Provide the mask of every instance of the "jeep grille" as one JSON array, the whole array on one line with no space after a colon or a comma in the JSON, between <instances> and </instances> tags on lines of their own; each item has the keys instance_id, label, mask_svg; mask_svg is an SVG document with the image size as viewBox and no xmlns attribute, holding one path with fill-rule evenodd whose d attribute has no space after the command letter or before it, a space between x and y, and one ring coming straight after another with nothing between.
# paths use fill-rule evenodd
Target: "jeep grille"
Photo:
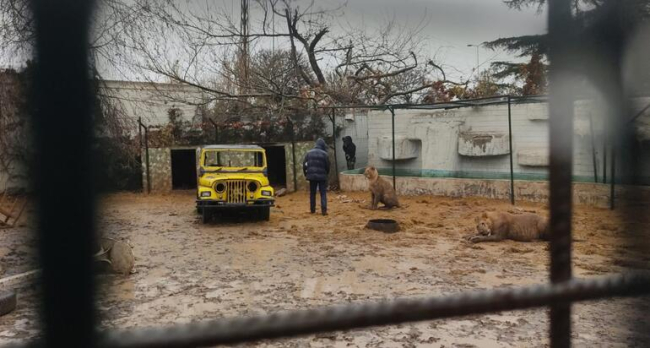
<instances>
[{"instance_id":1,"label":"jeep grille","mask_svg":"<svg viewBox=\"0 0 650 348\"><path fill-rule=\"evenodd\" d=\"M229 180L226 182L227 202L230 203L246 203L246 198L248 195L247 182L244 180Z\"/></svg>"}]
</instances>

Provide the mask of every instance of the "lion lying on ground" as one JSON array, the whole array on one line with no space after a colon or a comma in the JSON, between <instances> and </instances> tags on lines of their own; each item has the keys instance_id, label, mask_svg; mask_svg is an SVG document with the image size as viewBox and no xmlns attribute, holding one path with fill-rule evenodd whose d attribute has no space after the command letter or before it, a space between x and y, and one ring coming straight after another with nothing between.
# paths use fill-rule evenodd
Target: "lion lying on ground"
<instances>
[{"instance_id":1,"label":"lion lying on ground","mask_svg":"<svg viewBox=\"0 0 650 348\"><path fill-rule=\"evenodd\" d=\"M548 240L549 235L548 228L548 220L544 217L532 213L514 214L499 212L487 212L477 219L477 228L478 235L470 236L468 240L474 243L480 242L499 241L506 239L525 242L536 240Z\"/></svg>"},{"instance_id":2,"label":"lion lying on ground","mask_svg":"<svg viewBox=\"0 0 650 348\"><path fill-rule=\"evenodd\" d=\"M131 274L134 270L135 259L131 247L127 242L113 239L111 238L100 238L99 243L99 251L94 256L95 259L99 264L100 271L107 272L111 272L123 274Z\"/></svg>"},{"instance_id":3,"label":"lion lying on ground","mask_svg":"<svg viewBox=\"0 0 650 348\"><path fill-rule=\"evenodd\" d=\"M376 168L372 166L368 166L364 172L364 176L368 179L369 185L369 189L371 192L371 209L376 210L380 201L386 208L400 207L395 190L390 183L380 176Z\"/></svg>"}]
</instances>

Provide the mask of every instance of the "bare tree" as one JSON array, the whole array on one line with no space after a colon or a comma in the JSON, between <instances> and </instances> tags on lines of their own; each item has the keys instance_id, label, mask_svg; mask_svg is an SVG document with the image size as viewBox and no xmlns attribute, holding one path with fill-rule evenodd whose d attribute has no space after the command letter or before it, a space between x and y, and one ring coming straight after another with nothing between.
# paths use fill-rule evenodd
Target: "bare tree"
<instances>
[{"instance_id":1,"label":"bare tree","mask_svg":"<svg viewBox=\"0 0 650 348\"><path fill-rule=\"evenodd\" d=\"M182 5L174 1L137 0L134 5L139 15L129 38L136 57L134 66L149 73L148 77L154 80L160 76L170 80L196 87L212 95L214 100L227 100L252 106L265 98L303 100L305 105L364 104L385 104L400 99L418 102L435 81L440 80L440 69L425 63L431 60L424 47L421 31L428 17L424 15L420 23L410 27L397 25L393 17L377 28L366 28L340 22L345 4L331 8L320 8L313 1L302 8L290 0L255 0L251 7L250 26L247 33L243 33L239 24L237 11L211 2ZM242 86L237 53L244 34L252 51L251 56L276 45L289 53L291 63L284 72L298 78L299 88L286 88L287 79L281 81L267 80L266 84L255 86Z\"/></svg>"}]
</instances>

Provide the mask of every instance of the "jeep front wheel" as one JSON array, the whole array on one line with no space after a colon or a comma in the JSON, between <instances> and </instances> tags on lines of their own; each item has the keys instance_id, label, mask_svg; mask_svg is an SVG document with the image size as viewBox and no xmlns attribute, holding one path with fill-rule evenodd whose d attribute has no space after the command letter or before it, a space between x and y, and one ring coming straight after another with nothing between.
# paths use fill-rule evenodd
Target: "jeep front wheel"
<instances>
[{"instance_id":1,"label":"jeep front wheel","mask_svg":"<svg viewBox=\"0 0 650 348\"><path fill-rule=\"evenodd\" d=\"M265 221L269 221L270 219L270 207L262 207L264 208L260 208L259 214L260 220Z\"/></svg>"}]
</instances>

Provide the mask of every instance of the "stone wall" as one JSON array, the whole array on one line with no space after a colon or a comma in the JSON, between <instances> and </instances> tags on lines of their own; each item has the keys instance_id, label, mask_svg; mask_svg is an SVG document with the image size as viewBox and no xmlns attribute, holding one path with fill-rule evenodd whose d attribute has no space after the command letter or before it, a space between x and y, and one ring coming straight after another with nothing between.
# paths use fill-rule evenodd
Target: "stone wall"
<instances>
[{"instance_id":1,"label":"stone wall","mask_svg":"<svg viewBox=\"0 0 650 348\"><path fill-rule=\"evenodd\" d=\"M307 152L313 148L314 144L313 142L295 142L295 157L297 163L293 163L292 147L292 143L285 143L284 146L285 150L287 181L287 191L292 192L298 190L308 190L309 186L304 176L302 166L303 160ZM294 185L294 172L296 176L297 189Z\"/></svg>"},{"instance_id":2,"label":"stone wall","mask_svg":"<svg viewBox=\"0 0 650 348\"><path fill-rule=\"evenodd\" d=\"M172 190L171 155L171 148L149 148L149 163L151 182L151 192L168 192ZM141 156L142 155L143 190L146 192L148 188L147 183L146 158L145 150L143 148Z\"/></svg>"},{"instance_id":3,"label":"stone wall","mask_svg":"<svg viewBox=\"0 0 650 348\"><path fill-rule=\"evenodd\" d=\"M150 172L152 185L151 190L152 193L170 192L172 189L172 179L171 148L149 148L149 154ZM292 157L292 148L291 143L286 143L276 144L284 147L286 163L286 178L287 188L290 192L295 190L294 183L294 169L295 167L296 180L298 185L297 190L308 190L308 183L304 177L302 169L302 160L307 152L313 148L313 142L295 142L296 161L299 163L294 164ZM146 193L147 187L145 152L143 149L142 154L143 162L142 166L143 176L143 187Z\"/></svg>"}]
</instances>

